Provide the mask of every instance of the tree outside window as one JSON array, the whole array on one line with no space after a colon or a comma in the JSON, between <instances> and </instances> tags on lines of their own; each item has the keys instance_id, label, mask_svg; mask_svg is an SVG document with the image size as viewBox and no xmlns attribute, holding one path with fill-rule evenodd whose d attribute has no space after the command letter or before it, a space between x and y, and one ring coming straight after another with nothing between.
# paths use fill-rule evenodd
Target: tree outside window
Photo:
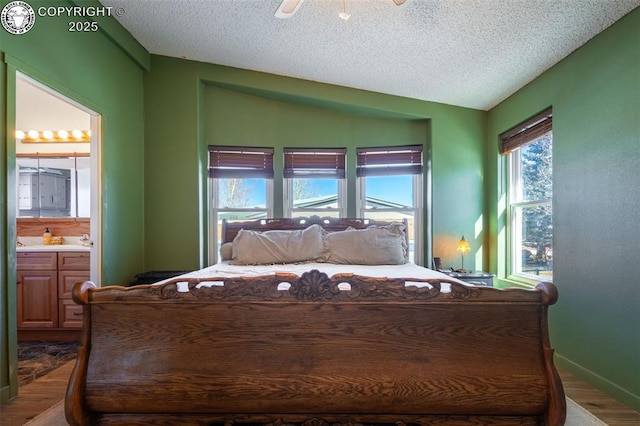
<instances>
[{"instance_id":1,"label":"tree outside window","mask_svg":"<svg viewBox=\"0 0 640 426\"><path fill-rule=\"evenodd\" d=\"M513 272L542 277L547 280L553 280L553 220L551 199L552 195L552 139L550 134L519 149L511 154L514 172L519 172L519 176L514 179L514 199L511 205L512 209L513 253Z\"/></svg>"}]
</instances>

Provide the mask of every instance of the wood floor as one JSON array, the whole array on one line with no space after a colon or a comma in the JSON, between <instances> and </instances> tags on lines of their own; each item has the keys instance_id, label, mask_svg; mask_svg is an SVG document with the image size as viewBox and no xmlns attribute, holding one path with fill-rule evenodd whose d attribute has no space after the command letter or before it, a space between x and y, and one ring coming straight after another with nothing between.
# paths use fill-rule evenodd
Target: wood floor
<instances>
[{"instance_id":1,"label":"wood floor","mask_svg":"<svg viewBox=\"0 0 640 426\"><path fill-rule=\"evenodd\" d=\"M19 388L19 397L0 407L0 424L4 426L20 426L64 398L67 384L74 362L72 361L36 381ZM615 426L640 426L640 414L630 409L599 391L585 384L569 373L560 371L566 395L585 408L608 425Z\"/></svg>"}]
</instances>

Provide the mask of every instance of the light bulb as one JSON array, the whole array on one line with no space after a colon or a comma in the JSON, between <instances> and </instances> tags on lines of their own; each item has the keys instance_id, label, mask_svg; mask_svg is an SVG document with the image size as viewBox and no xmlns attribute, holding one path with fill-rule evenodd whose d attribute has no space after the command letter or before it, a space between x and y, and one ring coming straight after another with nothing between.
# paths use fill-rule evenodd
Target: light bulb
<instances>
[{"instance_id":1,"label":"light bulb","mask_svg":"<svg viewBox=\"0 0 640 426\"><path fill-rule=\"evenodd\" d=\"M26 135L25 136L25 132L20 130L16 130L15 135L16 139L24 139Z\"/></svg>"},{"instance_id":2,"label":"light bulb","mask_svg":"<svg viewBox=\"0 0 640 426\"><path fill-rule=\"evenodd\" d=\"M82 138L82 131L76 129L72 131L72 134L73 138L78 139Z\"/></svg>"},{"instance_id":3,"label":"light bulb","mask_svg":"<svg viewBox=\"0 0 640 426\"><path fill-rule=\"evenodd\" d=\"M57 133L58 138L64 140L68 139L69 135L68 131L64 130L58 130Z\"/></svg>"},{"instance_id":4,"label":"light bulb","mask_svg":"<svg viewBox=\"0 0 640 426\"><path fill-rule=\"evenodd\" d=\"M35 130L29 130L28 133L29 138L34 139L38 139L39 135L39 133Z\"/></svg>"},{"instance_id":5,"label":"light bulb","mask_svg":"<svg viewBox=\"0 0 640 426\"><path fill-rule=\"evenodd\" d=\"M42 133L43 138L50 140L53 139L54 135L52 131L50 130L44 130Z\"/></svg>"}]
</instances>

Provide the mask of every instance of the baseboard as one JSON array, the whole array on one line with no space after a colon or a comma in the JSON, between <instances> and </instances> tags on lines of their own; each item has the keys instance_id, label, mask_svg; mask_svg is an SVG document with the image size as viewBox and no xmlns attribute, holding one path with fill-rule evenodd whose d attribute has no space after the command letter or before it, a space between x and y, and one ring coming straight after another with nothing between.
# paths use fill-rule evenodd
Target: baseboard
<instances>
[{"instance_id":1,"label":"baseboard","mask_svg":"<svg viewBox=\"0 0 640 426\"><path fill-rule=\"evenodd\" d=\"M26 340L40 340L63 341L80 341L81 329L32 329L34 330L26 329L20 329L17 333L17 337L19 341Z\"/></svg>"},{"instance_id":2,"label":"baseboard","mask_svg":"<svg viewBox=\"0 0 640 426\"><path fill-rule=\"evenodd\" d=\"M13 397L11 394L10 386L5 386L0 388L0 404L4 404L10 401Z\"/></svg>"},{"instance_id":3,"label":"baseboard","mask_svg":"<svg viewBox=\"0 0 640 426\"><path fill-rule=\"evenodd\" d=\"M554 356L554 362L556 366L565 370L598 389L635 411L640 412L640 395L635 395L612 382L557 353Z\"/></svg>"}]
</instances>

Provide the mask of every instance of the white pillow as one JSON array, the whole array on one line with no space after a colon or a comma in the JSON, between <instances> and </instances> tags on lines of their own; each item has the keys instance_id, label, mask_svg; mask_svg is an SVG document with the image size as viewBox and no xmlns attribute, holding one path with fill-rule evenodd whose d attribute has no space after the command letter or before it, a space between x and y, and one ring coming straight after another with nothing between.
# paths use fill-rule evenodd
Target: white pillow
<instances>
[{"instance_id":1,"label":"white pillow","mask_svg":"<svg viewBox=\"0 0 640 426\"><path fill-rule=\"evenodd\" d=\"M348 229L348 230L329 233L326 237L328 243L329 255L327 262L339 264L386 265L403 264L407 262L407 256L406 243L403 224L385 226L377 226L373 225L363 230Z\"/></svg>"},{"instance_id":2,"label":"white pillow","mask_svg":"<svg viewBox=\"0 0 640 426\"><path fill-rule=\"evenodd\" d=\"M328 255L325 237L326 232L320 225L314 224L302 230L277 230L261 232L241 229L234 239L232 249L233 257L230 263L238 265L250 265L291 263L316 260L321 261L326 259Z\"/></svg>"}]
</instances>

